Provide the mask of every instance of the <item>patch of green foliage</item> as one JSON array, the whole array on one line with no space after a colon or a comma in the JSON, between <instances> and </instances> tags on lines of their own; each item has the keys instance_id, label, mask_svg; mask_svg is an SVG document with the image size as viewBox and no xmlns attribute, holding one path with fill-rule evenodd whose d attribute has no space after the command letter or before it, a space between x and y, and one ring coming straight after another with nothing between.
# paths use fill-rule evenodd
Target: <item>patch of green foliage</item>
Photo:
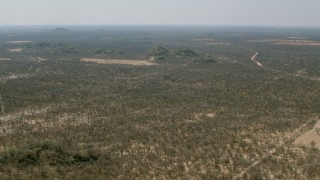
<instances>
[{"instance_id":1,"label":"patch of green foliage","mask_svg":"<svg viewBox=\"0 0 320 180\"><path fill-rule=\"evenodd\" d=\"M161 46L158 46L150 50L149 55L150 56L154 58L156 60L167 60L170 54L169 50L168 50L165 48Z\"/></svg>"}]
</instances>

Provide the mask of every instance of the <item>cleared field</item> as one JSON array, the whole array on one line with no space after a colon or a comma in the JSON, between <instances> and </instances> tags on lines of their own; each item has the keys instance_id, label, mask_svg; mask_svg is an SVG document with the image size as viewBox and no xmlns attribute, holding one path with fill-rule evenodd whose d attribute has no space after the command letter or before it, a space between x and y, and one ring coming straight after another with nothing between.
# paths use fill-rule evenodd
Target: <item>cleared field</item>
<instances>
[{"instance_id":1,"label":"cleared field","mask_svg":"<svg viewBox=\"0 0 320 180\"><path fill-rule=\"evenodd\" d=\"M4 58L0 57L0 61L10 61L12 59L10 58Z\"/></svg>"},{"instance_id":2,"label":"cleared field","mask_svg":"<svg viewBox=\"0 0 320 180\"><path fill-rule=\"evenodd\" d=\"M140 60L127 60L111 59L105 59L89 58L85 58L81 59L81 61L88 62L92 62L100 64L115 64L132 65L148 65L146 66L152 65L156 65L156 63L148 62L150 61Z\"/></svg>"},{"instance_id":3,"label":"cleared field","mask_svg":"<svg viewBox=\"0 0 320 180\"><path fill-rule=\"evenodd\" d=\"M21 44L25 43L29 43L32 41L6 41L6 43L15 44Z\"/></svg>"},{"instance_id":4,"label":"cleared field","mask_svg":"<svg viewBox=\"0 0 320 180\"><path fill-rule=\"evenodd\" d=\"M205 42L206 45L231 45L227 42L221 41L222 40L210 39L187 39L188 41L197 42Z\"/></svg>"},{"instance_id":5,"label":"cleared field","mask_svg":"<svg viewBox=\"0 0 320 180\"><path fill-rule=\"evenodd\" d=\"M271 43L275 45L286 45L303 46L320 46L320 42L319 41L305 40L301 38L297 39L294 39L289 37L289 41L288 39L271 39L253 40L246 40L246 42L257 43Z\"/></svg>"},{"instance_id":6,"label":"cleared field","mask_svg":"<svg viewBox=\"0 0 320 180\"><path fill-rule=\"evenodd\" d=\"M21 52L22 50L22 48L13 48L15 49L10 49L7 51L12 52Z\"/></svg>"},{"instance_id":7,"label":"cleared field","mask_svg":"<svg viewBox=\"0 0 320 180\"><path fill-rule=\"evenodd\" d=\"M223 42L210 42L206 43L206 45L231 45L229 43Z\"/></svg>"},{"instance_id":8,"label":"cleared field","mask_svg":"<svg viewBox=\"0 0 320 180\"><path fill-rule=\"evenodd\" d=\"M320 128L320 120L315 124L314 128L308 131L297 138L294 143L296 145L301 145L308 146L308 147L312 146L313 142L315 143L314 146L320 149L320 133L319 133L315 130L318 128Z\"/></svg>"},{"instance_id":9,"label":"cleared field","mask_svg":"<svg viewBox=\"0 0 320 180\"><path fill-rule=\"evenodd\" d=\"M303 37L299 37L291 36L293 37L288 37L288 39L302 39L300 40L305 39L307 39Z\"/></svg>"},{"instance_id":10,"label":"cleared field","mask_svg":"<svg viewBox=\"0 0 320 180\"><path fill-rule=\"evenodd\" d=\"M297 40L284 40L282 41L277 41L273 42L273 44L278 45L290 45L305 46L320 46L320 42L314 41Z\"/></svg>"}]
</instances>

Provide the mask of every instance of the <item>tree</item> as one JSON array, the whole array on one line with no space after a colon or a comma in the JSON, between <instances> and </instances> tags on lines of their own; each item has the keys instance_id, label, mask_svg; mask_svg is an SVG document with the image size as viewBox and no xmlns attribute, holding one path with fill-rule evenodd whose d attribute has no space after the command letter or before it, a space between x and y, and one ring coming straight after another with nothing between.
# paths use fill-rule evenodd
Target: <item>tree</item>
<instances>
[{"instance_id":1,"label":"tree","mask_svg":"<svg viewBox=\"0 0 320 180\"><path fill-rule=\"evenodd\" d=\"M317 142L313 141L310 143L311 147L315 147L316 143Z\"/></svg>"},{"instance_id":2,"label":"tree","mask_svg":"<svg viewBox=\"0 0 320 180\"><path fill-rule=\"evenodd\" d=\"M150 56L154 58L156 60L166 60L169 56L170 52L165 48L160 46L157 46L157 47L150 50L149 55Z\"/></svg>"},{"instance_id":3,"label":"tree","mask_svg":"<svg viewBox=\"0 0 320 180\"><path fill-rule=\"evenodd\" d=\"M186 58L191 58L198 57L199 55L198 53L193 50L189 48L182 47L182 48L177 49L175 53L177 57L185 58L188 57Z\"/></svg>"}]
</instances>

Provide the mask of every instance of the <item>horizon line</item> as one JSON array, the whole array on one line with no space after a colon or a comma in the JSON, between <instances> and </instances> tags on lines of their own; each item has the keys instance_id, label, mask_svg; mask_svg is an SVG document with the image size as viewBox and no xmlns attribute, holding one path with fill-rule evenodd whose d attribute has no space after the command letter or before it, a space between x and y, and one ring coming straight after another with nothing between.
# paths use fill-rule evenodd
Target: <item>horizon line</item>
<instances>
[{"instance_id":1,"label":"horizon line","mask_svg":"<svg viewBox=\"0 0 320 180\"><path fill-rule=\"evenodd\" d=\"M229 24L0 24L0 27L27 27L38 26L43 27L48 26L55 26L62 27L64 26L69 27L92 26L90 27L99 26L165 26L180 27L184 26L201 27L253 27L257 28L261 27L262 28L266 27L279 28L320 28L320 26L314 26L294 25L253 25L247 24L249 25Z\"/></svg>"}]
</instances>

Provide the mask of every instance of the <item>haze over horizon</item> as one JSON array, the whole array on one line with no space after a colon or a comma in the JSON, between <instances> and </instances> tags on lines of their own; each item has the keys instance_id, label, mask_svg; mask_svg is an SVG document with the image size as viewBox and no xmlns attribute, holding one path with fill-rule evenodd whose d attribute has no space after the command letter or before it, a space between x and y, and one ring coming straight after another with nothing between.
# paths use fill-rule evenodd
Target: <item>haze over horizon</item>
<instances>
[{"instance_id":1,"label":"haze over horizon","mask_svg":"<svg viewBox=\"0 0 320 180\"><path fill-rule=\"evenodd\" d=\"M172 1L168 0L102 0L70 0L66 1L58 0L30 0L26 1L16 0L2 0L0 8L0 25L229 25L244 26L248 25L253 26L287 26L310 27L320 27L320 22L318 18L320 14L318 10L320 6L320 1L316 0L309 0L306 2L299 0L284 0L280 1L276 0L263 1L245 0L229 0L225 1L221 0L203 0L199 1L189 0L176 0Z\"/></svg>"}]
</instances>

